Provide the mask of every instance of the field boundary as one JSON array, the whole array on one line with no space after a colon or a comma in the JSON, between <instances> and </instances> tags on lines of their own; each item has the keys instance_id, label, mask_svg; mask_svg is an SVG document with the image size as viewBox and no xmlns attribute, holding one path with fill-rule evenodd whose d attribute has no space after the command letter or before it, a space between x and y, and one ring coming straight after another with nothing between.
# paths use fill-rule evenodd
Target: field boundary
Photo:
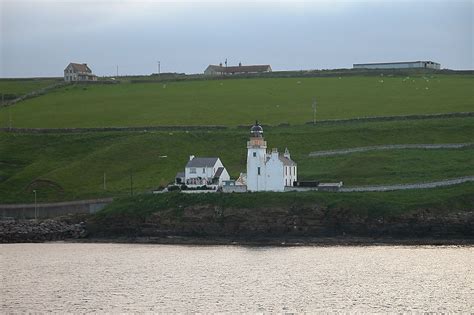
<instances>
[{"instance_id":1,"label":"field boundary","mask_svg":"<svg viewBox=\"0 0 474 315\"><path fill-rule=\"evenodd\" d=\"M24 100L32 98L43 95L50 91L70 84L70 83L62 81L63 82L58 82L45 87L37 90L31 91L16 98L12 100L4 102L5 103L0 104L0 108L12 106Z\"/></svg>"},{"instance_id":2,"label":"field boundary","mask_svg":"<svg viewBox=\"0 0 474 315\"><path fill-rule=\"evenodd\" d=\"M136 132L159 131L176 131L199 130L225 130L230 128L226 126L214 125L215 126L207 125L202 126L154 126L132 127L102 127L80 128L10 128L4 127L0 128L0 132L1 131L16 133L74 133L101 132L109 132L113 131L124 132Z\"/></svg>"},{"instance_id":3,"label":"field boundary","mask_svg":"<svg viewBox=\"0 0 474 315\"><path fill-rule=\"evenodd\" d=\"M398 190L403 190L424 189L440 187L456 185L468 182L474 182L474 176L466 176L462 177L437 181L408 184L379 185L373 186L357 186L344 188L340 188L338 192L378 192Z\"/></svg>"},{"instance_id":4,"label":"field boundary","mask_svg":"<svg viewBox=\"0 0 474 315\"><path fill-rule=\"evenodd\" d=\"M108 132L112 131L121 132L136 132L159 131L175 131L198 130L226 130L234 128L241 129L249 129L248 125L229 126L221 125L161 125L157 126L147 126L125 127L89 127L61 128L32 128L10 127L0 127L0 131L16 133L74 133L97 132ZM464 117L474 117L474 112L456 112L452 113L446 113L426 114L414 115L392 116L383 116L365 117L345 119L337 119L316 121L315 126L323 124L330 124L386 121L409 120L432 119L457 118ZM287 123L283 123L278 125L263 125L263 127L290 127L291 125ZM306 125L313 125L313 122L307 122Z\"/></svg>"},{"instance_id":5,"label":"field boundary","mask_svg":"<svg viewBox=\"0 0 474 315\"><path fill-rule=\"evenodd\" d=\"M304 123L308 125L313 125L337 123L346 123L361 122L384 121L412 120L418 120L438 118L446 118L469 117L474 117L474 112L453 112L449 113L422 114L403 115L385 116L359 117L356 118L342 119L316 120L315 124L313 121Z\"/></svg>"},{"instance_id":6,"label":"field boundary","mask_svg":"<svg viewBox=\"0 0 474 315\"><path fill-rule=\"evenodd\" d=\"M474 143L447 143L443 144L407 144L385 145L376 146L358 147L346 149L333 150L323 151L317 151L309 153L309 157L319 157L326 156L343 155L347 154L363 152L372 151L393 150L404 149L457 149L474 146Z\"/></svg>"}]
</instances>

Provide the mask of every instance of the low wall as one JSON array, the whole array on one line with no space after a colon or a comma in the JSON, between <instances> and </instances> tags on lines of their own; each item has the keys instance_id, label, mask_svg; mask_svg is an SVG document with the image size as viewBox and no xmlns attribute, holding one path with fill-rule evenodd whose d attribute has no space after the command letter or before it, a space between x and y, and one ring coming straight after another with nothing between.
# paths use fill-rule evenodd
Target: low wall
<instances>
[{"instance_id":1,"label":"low wall","mask_svg":"<svg viewBox=\"0 0 474 315\"><path fill-rule=\"evenodd\" d=\"M95 213L100 210L113 201L113 198L101 198L103 199L86 200L52 203L38 203L36 206L36 210L37 218L52 218L64 215L83 213ZM12 204L8 205L0 205L0 218L30 219L35 218L35 204Z\"/></svg>"}]
</instances>

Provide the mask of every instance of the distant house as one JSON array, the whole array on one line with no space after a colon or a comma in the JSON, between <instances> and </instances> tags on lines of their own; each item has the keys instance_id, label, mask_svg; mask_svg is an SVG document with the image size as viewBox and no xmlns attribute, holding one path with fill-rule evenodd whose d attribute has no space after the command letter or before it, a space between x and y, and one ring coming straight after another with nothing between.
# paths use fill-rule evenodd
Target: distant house
<instances>
[{"instance_id":1,"label":"distant house","mask_svg":"<svg viewBox=\"0 0 474 315\"><path fill-rule=\"evenodd\" d=\"M377 63L356 64L352 64L354 69L440 69L441 65L438 63L431 61L407 61L403 62L399 62Z\"/></svg>"},{"instance_id":2,"label":"distant house","mask_svg":"<svg viewBox=\"0 0 474 315\"><path fill-rule=\"evenodd\" d=\"M223 182L229 180L230 176L221 161L218 157L196 157L191 155L188 162L185 167L185 171L177 174L175 181L176 184L184 184L189 187L210 186L215 186L219 187L222 186Z\"/></svg>"},{"instance_id":3,"label":"distant house","mask_svg":"<svg viewBox=\"0 0 474 315\"><path fill-rule=\"evenodd\" d=\"M222 64L216 65L210 65L205 69L204 74L207 75L228 75L239 74L260 73L271 72L272 70L270 65L253 65L243 66L240 62L238 66L222 66Z\"/></svg>"},{"instance_id":4,"label":"distant house","mask_svg":"<svg viewBox=\"0 0 474 315\"><path fill-rule=\"evenodd\" d=\"M90 69L86 63L81 64L77 63L70 63L64 70L64 79L66 82L85 81L95 81L97 80L97 76L93 74L91 69Z\"/></svg>"}]
</instances>

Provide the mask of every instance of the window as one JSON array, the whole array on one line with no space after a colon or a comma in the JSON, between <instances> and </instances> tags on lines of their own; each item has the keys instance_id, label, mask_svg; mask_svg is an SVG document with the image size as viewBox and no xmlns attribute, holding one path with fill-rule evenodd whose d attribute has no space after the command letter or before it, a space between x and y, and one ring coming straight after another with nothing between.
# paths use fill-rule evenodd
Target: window
<instances>
[{"instance_id":1,"label":"window","mask_svg":"<svg viewBox=\"0 0 474 315\"><path fill-rule=\"evenodd\" d=\"M196 168L190 168L190 173L192 174L196 174Z\"/></svg>"},{"instance_id":2,"label":"window","mask_svg":"<svg viewBox=\"0 0 474 315\"><path fill-rule=\"evenodd\" d=\"M202 172L204 175L205 171L205 168L202 168Z\"/></svg>"},{"instance_id":3,"label":"window","mask_svg":"<svg viewBox=\"0 0 474 315\"><path fill-rule=\"evenodd\" d=\"M257 167L258 176L259 175L261 175L260 167Z\"/></svg>"},{"instance_id":4,"label":"window","mask_svg":"<svg viewBox=\"0 0 474 315\"><path fill-rule=\"evenodd\" d=\"M256 157L256 152L253 152L253 157Z\"/></svg>"}]
</instances>

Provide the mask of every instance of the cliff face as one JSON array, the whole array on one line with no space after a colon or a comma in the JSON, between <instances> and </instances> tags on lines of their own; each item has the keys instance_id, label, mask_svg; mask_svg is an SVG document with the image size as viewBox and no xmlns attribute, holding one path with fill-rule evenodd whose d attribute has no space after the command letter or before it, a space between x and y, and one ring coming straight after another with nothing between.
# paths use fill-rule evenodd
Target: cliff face
<instances>
[{"instance_id":1,"label":"cliff face","mask_svg":"<svg viewBox=\"0 0 474 315\"><path fill-rule=\"evenodd\" d=\"M107 237L121 236L132 237L156 237L179 236L206 237L254 238L263 237L333 237L337 236L358 237L429 238L464 239L474 239L474 211L453 212L446 214L423 209L405 214L372 217L366 214L356 213L347 209L329 209L316 206L308 207L241 209L243 208L229 208L223 209L216 206L206 205L199 205L161 211L153 213L145 218L133 218L125 216L90 221L87 227L92 236Z\"/></svg>"}]
</instances>

